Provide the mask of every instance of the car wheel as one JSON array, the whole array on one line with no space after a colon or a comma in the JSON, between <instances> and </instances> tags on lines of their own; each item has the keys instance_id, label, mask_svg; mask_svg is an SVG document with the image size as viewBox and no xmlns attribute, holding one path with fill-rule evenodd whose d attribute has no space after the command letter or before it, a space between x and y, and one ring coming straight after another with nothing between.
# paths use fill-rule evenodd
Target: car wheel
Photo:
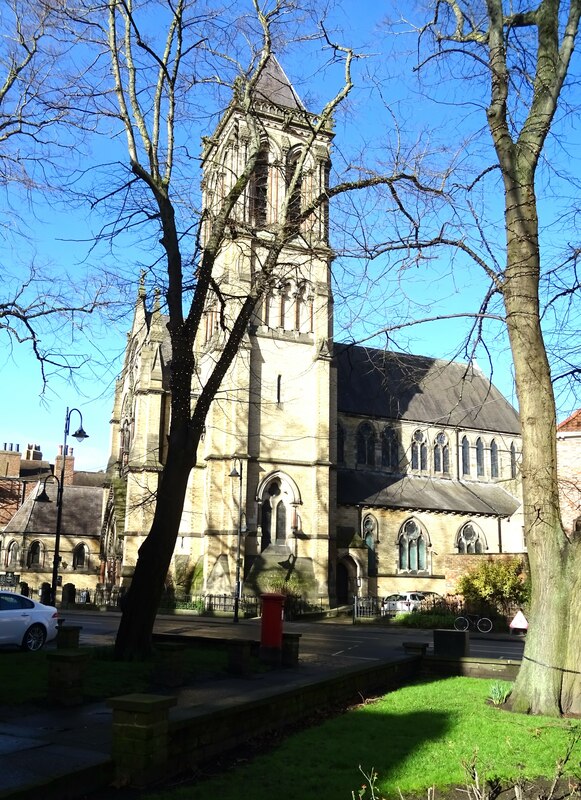
<instances>
[{"instance_id":1,"label":"car wheel","mask_svg":"<svg viewBox=\"0 0 581 800\"><path fill-rule=\"evenodd\" d=\"M31 652L39 650L42 648L46 640L46 632L43 626L39 624L33 624L26 632L22 640L21 649L27 651Z\"/></svg>"}]
</instances>

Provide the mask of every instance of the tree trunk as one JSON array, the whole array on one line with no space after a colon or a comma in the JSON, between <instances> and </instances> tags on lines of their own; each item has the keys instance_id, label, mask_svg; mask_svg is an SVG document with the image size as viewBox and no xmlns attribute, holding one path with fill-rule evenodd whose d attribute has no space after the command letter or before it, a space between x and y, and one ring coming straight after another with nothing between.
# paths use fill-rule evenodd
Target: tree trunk
<instances>
[{"instance_id":1,"label":"tree trunk","mask_svg":"<svg viewBox=\"0 0 581 800\"><path fill-rule=\"evenodd\" d=\"M556 414L550 371L540 323L539 298L540 258L535 194L532 175L512 181L505 173L507 242L507 266L503 291L509 334L515 369L515 378L522 428L522 478L526 545L528 549L532 583L532 593L528 633L523 660L512 697L514 710L551 715L581 711L581 676L578 665L581 596L578 564L579 544L566 536L561 523L557 476L556 439Z\"/></svg>"},{"instance_id":2,"label":"tree trunk","mask_svg":"<svg viewBox=\"0 0 581 800\"><path fill-rule=\"evenodd\" d=\"M199 433L195 437L193 445L190 425L181 425L181 432L175 424L170 436L167 457L157 494L156 507L151 529L139 550L139 555L129 591L126 596L122 616L115 643L115 657L120 660L140 660L150 655L152 647L152 631L163 591L165 579L170 566L178 534L190 472L194 465Z\"/></svg>"}]
</instances>

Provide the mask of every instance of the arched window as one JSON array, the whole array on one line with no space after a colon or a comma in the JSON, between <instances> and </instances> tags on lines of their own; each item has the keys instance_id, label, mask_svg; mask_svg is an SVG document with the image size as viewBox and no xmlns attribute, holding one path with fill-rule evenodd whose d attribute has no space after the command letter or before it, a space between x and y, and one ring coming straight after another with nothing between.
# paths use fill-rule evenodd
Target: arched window
<instances>
[{"instance_id":1,"label":"arched window","mask_svg":"<svg viewBox=\"0 0 581 800\"><path fill-rule=\"evenodd\" d=\"M399 453L398 438L396 433L393 428L387 427L382 431L381 448L381 460L382 466L392 469L397 469L399 465Z\"/></svg>"},{"instance_id":2,"label":"arched window","mask_svg":"<svg viewBox=\"0 0 581 800\"><path fill-rule=\"evenodd\" d=\"M89 553L88 549L86 545L81 543L74 548L73 555L73 569L84 569L88 568L89 564Z\"/></svg>"},{"instance_id":3,"label":"arched window","mask_svg":"<svg viewBox=\"0 0 581 800\"><path fill-rule=\"evenodd\" d=\"M517 477L517 465L516 448L514 442L512 442L510 448L510 460L511 478L514 479Z\"/></svg>"},{"instance_id":4,"label":"arched window","mask_svg":"<svg viewBox=\"0 0 581 800\"><path fill-rule=\"evenodd\" d=\"M296 329L301 333L313 333L313 300L311 288L307 282L303 282L298 289L296 299Z\"/></svg>"},{"instance_id":5,"label":"arched window","mask_svg":"<svg viewBox=\"0 0 581 800\"><path fill-rule=\"evenodd\" d=\"M495 440L492 440L490 447L490 473L492 478L499 478L499 466L498 447Z\"/></svg>"},{"instance_id":6,"label":"arched window","mask_svg":"<svg viewBox=\"0 0 581 800\"><path fill-rule=\"evenodd\" d=\"M343 426L339 423L337 426L337 459L338 463L345 463L345 432Z\"/></svg>"},{"instance_id":7,"label":"arched window","mask_svg":"<svg viewBox=\"0 0 581 800\"><path fill-rule=\"evenodd\" d=\"M268 485L262 505L261 514L261 526L262 530L261 549L262 551L274 541L278 544L285 544L287 536L287 510L282 496L280 480L275 479Z\"/></svg>"},{"instance_id":8,"label":"arched window","mask_svg":"<svg viewBox=\"0 0 581 800\"><path fill-rule=\"evenodd\" d=\"M12 570L19 566L19 547L17 541L12 541L9 545L6 552L6 558L5 563L7 569Z\"/></svg>"},{"instance_id":9,"label":"arched window","mask_svg":"<svg viewBox=\"0 0 581 800\"><path fill-rule=\"evenodd\" d=\"M462 475L470 475L470 448L468 438L464 436L461 443L462 455Z\"/></svg>"},{"instance_id":10,"label":"arched window","mask_svg":"<svg viewBox=\"0 0 581 800\"><path fill-rule=\"evenodd\" d=\"M480 477L484 476L484 445L482 439L479 437L476 442L476 454L477 476Z\"/></svg>"},{"instance_id":11,"label":"arched window","mask_svg":"<svg viewBox=\"0 0 581 800\"><path fill-rule=\"evenodd\" d=\"M284 330L294 330L296 321L295 297L292 284L289 282L283 285L280 290L281 298L280 327Z\"/></svg>"},{"instance_id":12,"label":"arched window","mask_svg":"<svg viewBox=\"0 0 581 800\"><path fill-rule=\"evenodd\" d=\"M363 518L362 525L362 537L368 552L368 577L377 577L377 557L376 552L377 530L377 521L372 515L368 514Z\"/></svg>"},{"instance_id":13,"label":"arched window","mask_svg":"<svg viewBox=\"0 0 581 800\"><path fill-rule=\"evenodd\" d=\"M42 544L38 541L34 541L29 547L27 563L28 567L40 567L42 564Z\"/></svg>"},{"instance_id":14,"label":"arched window","mask_svg":"<svg viewBox=\"0 0 581 800\"><path fill-rule=\"evenodd\" d=\"M468 523L463 526L458 535L457 543L458 553L463 554L482 554L487 548L486 540L481 530L473 523Z\"/></svg>"},{"instance_id":15,"label":"arched window","mask_svg":"<svg viewBox=\"0 0 581 800\"><path fill-rule=\"evenodd\" d=\"M449 448L447 436L443 431L437 434L434 445L434 472L439 473L448 474L450 470L449 465Z\"/></svg>"},{"instance_id":16,"label":"arched window","mask_svg":"<svg viewBox=\"0 0 581 800\"><path fill-rule=\"evenodd\" d=\"M250 212L251 224L256 227L264 227L267 223L268 186L269 166L269 159L268 142L262 142L253 173L249 182Z\"/></svg>"},{"instance_id":17,"label":"arched window","mask_svg":"<svg viewBox=\"0 0 581 800\"><path fill-rule=\"evenodd\" d=\"M404 523L400 531L399 540L399 572L427 572L427 552L429 543L427 535L415 520L411 519Z\"/></svg>"},{"instance_id":18,"label":"arched window","mask_svg":"<svg viewBox=\"0 0 581 800\"><path fill-rule=\"evenodd\" d=\"M285 182L288 195L287 198L287 226L292 233L298 233L299 229L299 220L301 211L302 191L302 177L298 179L291 190L291 184L293 180L300 157L300 150L294 150L289 155L287 159L286 168Z\"/></svg>"},{"instance_id":19,"label":"arched window","mask_svg":"<svg viewBox=\"0 0 581 800\"><path fill-rule=\"evenodd\" d=\"M359 426L357 433L357 463L371 466L375 466L375 434L372 426L368 423L364 423Z\"/></svg>"},{"instance_id":20,"label":"arched window","mask_svg":"<svg viewBox=\"0 0 581 800\"><path fill-rule=\"evenodd\" d=\"M424 433L418 429L413 434L411 453L411 465L413 470L417 470L426 471L428 467L427 458L427 447Z\"/></svg>"}]
</instances>

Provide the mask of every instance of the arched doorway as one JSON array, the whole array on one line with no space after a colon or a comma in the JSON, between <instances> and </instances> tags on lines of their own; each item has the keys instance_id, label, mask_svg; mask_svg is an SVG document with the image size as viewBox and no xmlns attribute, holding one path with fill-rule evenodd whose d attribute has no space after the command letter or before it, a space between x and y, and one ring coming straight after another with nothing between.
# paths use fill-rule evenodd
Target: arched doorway
<instances>
[{"instance_id":1,"label":"arched doorway","mask_svg":"<svg viewBox=\"0 0 581 800\"><path fill-rule=\"evenodd\" d=\"M356 592L357 582L357 568L355 562L349 557L341 559L337 564L336 577L336 596L338 605L350 605Z\"/></svg>"}]
</instances>

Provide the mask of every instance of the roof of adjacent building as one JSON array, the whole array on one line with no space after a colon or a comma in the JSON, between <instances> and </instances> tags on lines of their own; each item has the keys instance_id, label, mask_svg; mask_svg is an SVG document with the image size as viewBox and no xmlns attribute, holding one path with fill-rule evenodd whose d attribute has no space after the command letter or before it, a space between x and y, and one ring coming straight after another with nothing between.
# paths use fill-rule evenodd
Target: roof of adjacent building
<instances>
[{"instance_id":1,"label":"roof of adjacent building","mask_svg":"<svg viewBox=\"0 0 581 800\"><path fill-rule=\"evenodd\" d=\"M572 432L581 431L581 408L572 414L566 419L564 421L557 425L557 432Z\"/></svg>"},{"instance_id":2,"label":"roof of adjacent building","mask_svg":"<svg viewBox=\"0 0 581 800\"><path fill-rule=\"evenodd\" d=\"M98 487L78 486L64 486L63 497L61 535L74 537L97 536L101 533L104 490ZM47 482L44 486L50 502L36 502L36 496L42 491L43 483L39 484L39 488L31 493L3 530L5 534L36 534L41 535L54 533L56 529L57 513L57 482Z\"/></svg>"},{"instance_id":3,"label":"roof of adjacent building","mask_svg":"<svg viewBox=\"0 0 581 800\"><path fill-rule=\"evenodd\" d=\"M349 344L335 344L334 350L338 373L338 411L359 416L413 421L436 425L520 435L520 425L517 412L482 372L478 368L466 364L427 357L367 348Z\"/></svg>"},{"instance_id":4,"label":"roof of adjacent building","mask_svg":"<svg viewBox=\"0 0 581 800\"><path fill-rule=\"evenodd\" d=\"M519 507L519 501L496 484L451 480L418 475L395 475L366 470L344 469L340 468L337 472L337 488L338 502L342 505L354 505L400 509L419 510L476 515L511 517Z\"/></svg>"}]
</instances>

